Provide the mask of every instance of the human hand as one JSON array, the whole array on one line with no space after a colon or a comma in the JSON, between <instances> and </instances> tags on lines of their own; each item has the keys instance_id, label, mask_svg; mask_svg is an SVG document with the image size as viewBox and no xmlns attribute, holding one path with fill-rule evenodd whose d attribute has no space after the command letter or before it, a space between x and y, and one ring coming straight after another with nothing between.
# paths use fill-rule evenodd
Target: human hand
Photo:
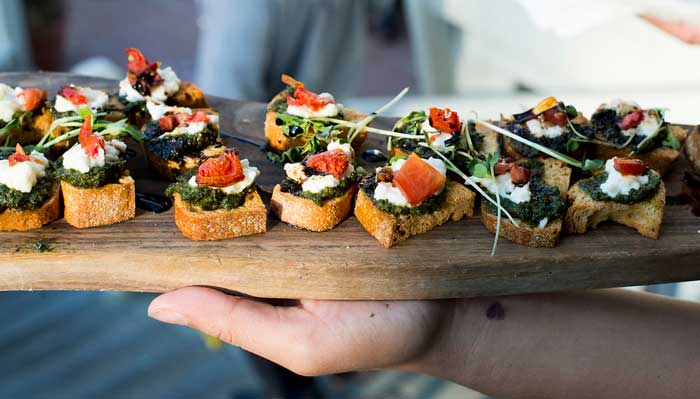
<instances>
[{"instance_id":1,"label":"human hand","mask_svg":"<svg viewBox=\"0 0 700 399\"><path fill-rule=\"evenodd\" d=\"M688 44L700 44L700 25L685 23L687 22L669 20L660 18L654 15L645 14L640 17L645 20L645 21Z\"/></svg>"},{"instance_id":2,"label":"human hand","mask_svg":"<svg viewBox=\"0 0 700 399\"><path fill-rule=\"evenodd\" d=\"M296 306L278 306L239 297L230 296L212 289L200 287L188 287L161 295L152 302L148 311L149 316L164 322L188 326L266 358L302 375L317 375L380 368L405 368L427 356L436 347L445 323L449 322L453 301L332 301L300 300Z\"/></svg>"}]
</instances>

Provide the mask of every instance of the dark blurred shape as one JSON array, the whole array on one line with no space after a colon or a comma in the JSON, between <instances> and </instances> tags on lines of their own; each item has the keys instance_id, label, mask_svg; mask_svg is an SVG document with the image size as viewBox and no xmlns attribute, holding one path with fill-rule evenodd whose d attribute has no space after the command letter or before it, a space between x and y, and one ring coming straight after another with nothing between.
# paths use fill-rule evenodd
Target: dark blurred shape
<instances>
[{"instance_id":1,"label":"dark blurred shape","mask_svg":"<svg viewBox=\"0 0 700 399\"><path fill-rule=\"evenodd\" d=\"M64 45L65 31L64 27L65 5L64 0L44 1L46 0L24 0L25 12L31 48L31 54L36 68L44 70L61 70L65 68L64 59Z\"/></svg>"}]
</instances>

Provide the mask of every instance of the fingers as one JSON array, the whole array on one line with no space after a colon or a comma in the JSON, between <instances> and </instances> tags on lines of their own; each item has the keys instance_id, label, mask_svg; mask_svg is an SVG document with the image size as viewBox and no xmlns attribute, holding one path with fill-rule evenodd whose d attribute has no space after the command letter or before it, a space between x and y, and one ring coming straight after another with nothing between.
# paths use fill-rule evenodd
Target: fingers
<instances>
[{"instance_id":1,"label":"fingers","mask_svg":"<svg viewBox=\"0 0 700 399\"><path fill-rule=\"evenodd\" d=\"M291 307L279 307L238 297L233 297L212 289L200 287L188 287L164 294L153 300L148 310L148 315L163 322L188 326L281 364L289 362L290 350L304 334L303 330L313 326L313 319L302 309Z\"/></svg>"},{"instance_id":2,"label":"fingers","mask_svg":"<svg viewBox=\"0 0 700 399\"><path fill-rule=\"evenodd\" d=\"M646 14L640 16L641 18L659 29L664 31L682 41L691 44L700 44L700 27L683 22L673 21L660 18L654 15Z\"/></svg>"}]
</instances>

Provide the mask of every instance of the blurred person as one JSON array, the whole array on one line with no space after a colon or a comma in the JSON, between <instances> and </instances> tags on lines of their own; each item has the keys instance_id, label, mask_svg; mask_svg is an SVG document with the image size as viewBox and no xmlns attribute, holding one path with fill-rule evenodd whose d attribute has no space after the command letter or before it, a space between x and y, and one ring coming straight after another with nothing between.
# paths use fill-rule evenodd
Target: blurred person
<instances>
[{"instance_id":1,"label":"blurred person","mask_svg":"<svg viewBox=\"0 0 700 399\"><path fill-rule=\"evenodd\" d=\"M355 370L388 369L419 372L447 379L496 397L569 398L686 398L697 396L700 391L700 342L696 339L700 328L700 304L622 289L600 290L490 298L425 301L325 301L301 300L294 306L280 306L228 295L205 287L190 287L163 294L150 303L149 315L161 321L195 328L278 363L300 374L317 375Z\"/></svg>"},{"instance_id":2,"label":"blurred person","mask_svg":"<svg viewBox=\"0 0 700 399\"><path fill-rule=\"evenodd\" d=\"M195 80L206 93L228 97L262 101L268 101L284 87L280 80L282 74L287 73L311 87L315 87L342 97L350 93L356 82L365 47L367 18L369 2L365 0L356 1L336 0L241 0L237 1L215 0L198 0L200 13L199 22L200 32L198 41L195 71Z\"/></svg>"},{"instance_id":3,"label":"blurred person","mask_svg":"<svg viewBox=\"0 0 700 399\"><path fill-rule=\"evenodd\" d=\"M663 1L595 0L584 2L573 0L498 0L489 2L474 0L441 0L437 1L405 0L420 90L431 94L511 92L518 89L541 91L652 90L700 87L700 77L695 70L700 61L700 48L691 44L700 41L700 1Z\"/></svg>"},{"instance_id":4,"label":"blurred person","mask_svg":"<svg viewBox=\"0 0 700 399\"><path fill-rule=\"evenodd\" d=\"M0 71L25 70L31 68L31 48L29 45L29 40L23 2L19 0L5 0L0 3Z\"/></svg>"}]
</instances>

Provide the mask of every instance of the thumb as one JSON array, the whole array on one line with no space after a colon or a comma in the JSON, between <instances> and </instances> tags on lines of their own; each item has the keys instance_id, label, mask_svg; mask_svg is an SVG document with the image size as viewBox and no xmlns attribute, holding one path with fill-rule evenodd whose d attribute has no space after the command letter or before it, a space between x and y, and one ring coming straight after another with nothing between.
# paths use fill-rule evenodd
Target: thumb
<instances>
[{"instance_id":1,"label":"thumb","mask_svg":"<svg viewBox=\"0 0 700 399\"><path fill-rule=\"evenodd\" d=\"M310 325L308 311L294 307L282 308L244 298L231 296L209 288L199 287L187 287L163 294L153 300L148 309L148 316L163 322L191 327L279 363L284 363L285 359L280 357L290 352L290 342L298 341L305 334L300 329Z\"/></svg>"}]
</instances>

